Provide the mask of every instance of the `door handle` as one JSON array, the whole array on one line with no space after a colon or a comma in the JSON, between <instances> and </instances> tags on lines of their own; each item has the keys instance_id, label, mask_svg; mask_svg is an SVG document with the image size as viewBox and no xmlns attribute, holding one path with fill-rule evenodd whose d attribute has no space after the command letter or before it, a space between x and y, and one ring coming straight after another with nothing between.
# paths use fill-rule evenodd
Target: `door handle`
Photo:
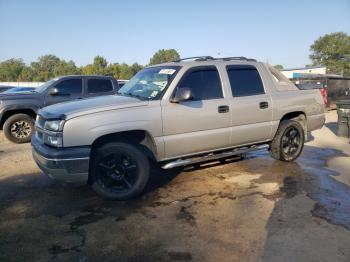
<instances>
[{"instance_id":1,"label":"door handle","mask_svg":"<svg viewBox=\"0 0 350 262\"><path fill-rule=\"evenodd\" d=\"M227 105L221 105L223 106L219 106L218 109L218 113L225 113L229 112L229 106Z\"/></svg>"},{"instance_id":2,"label":"door handle","mask_svg":"<svg viewBox=\"0 0 350 262\"><path fill-rule=\"evenodd\" d=\"M264 101L265 102L260 102L259 106L261 109L265 109L268 108L269 104L268 106L268 102Z\"/></svg>"}]
</instances>

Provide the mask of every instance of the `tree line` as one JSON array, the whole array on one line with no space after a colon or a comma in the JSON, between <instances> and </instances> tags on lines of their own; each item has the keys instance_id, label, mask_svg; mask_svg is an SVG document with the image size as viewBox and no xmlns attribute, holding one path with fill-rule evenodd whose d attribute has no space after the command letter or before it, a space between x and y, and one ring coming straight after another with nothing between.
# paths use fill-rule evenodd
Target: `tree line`
<instances>
[{"instance_id":1,"label":"tree line","mask_svg":"<svg viewBox=\"0 0 350 262\"><path fill-rule=\"evenodd\" d=\"M65 75L75 75L79 74L86 75L106 75L113 76L118 79L129 79L139 71L145 67L137 63L129 65L125 63L109 63L103 56L95 56L92 63L84 66L79 67L71 60L68 61L61 59L54 55L49 54L39 57L38 60L33 62L28 65L24 63L22 59L13 58L2 62L0 62L0 81L5 82L15 82L19 81L28 82L32 81L39 82L44 82L55 77ZM161 49L154 54L151 58L148 65L150 65L172 61L179 59L181 57L175 49Z\"/></svg>"},{"instance_id":2,"label":"tree line","mask_svg":"<svg viewBox=\"0 0 350 262\"><path fill-rule=\"evenodd\" d=\"M145 66L136 63L129 65L125 63L109 63L104 57L96 56L91 64L79 67L71 60L67 61L59 58L53 55L45 55L38 58L38 60L27 65L20 59L15 58L0 62L0 81L10 82L15 81L34 81L43 82L58 76L65 75L79 74L88 75L108 75L116 77L118 79L129 79ZM313 66L327 66L327 73L350 76L350 35L343 32L334 32L336 33L327 34L318 38L310 47L310 59ZM172 61L179 59L181 55L174 49L160 49L151 58L148 65L150 65ZM283 69L282 65L274 65L279 70Z\"/></svg>"}]
</instances>

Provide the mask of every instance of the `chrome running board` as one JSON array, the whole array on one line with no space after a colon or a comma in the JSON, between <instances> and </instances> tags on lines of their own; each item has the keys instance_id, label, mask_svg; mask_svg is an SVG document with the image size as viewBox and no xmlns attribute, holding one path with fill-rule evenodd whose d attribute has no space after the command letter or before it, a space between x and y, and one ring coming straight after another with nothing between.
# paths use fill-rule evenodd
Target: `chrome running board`
<instances>
[{"instance_id":1,"label":"chrome running board","mask_svg":"<svg viewBox=\"0 0 350 262\"><path fill-rule=\"evenodd\" d=\"M167 163L162 166L163 169L169 169L173 168L178 167L205 162L233 156L240 155L253 151L268 149L270 147L266 144L263 145L238 148L228 151L221 152L219 153L211 153L200 157L196 157L184 159L180 159L170 162Z\"/></svg>"}]
</instances>

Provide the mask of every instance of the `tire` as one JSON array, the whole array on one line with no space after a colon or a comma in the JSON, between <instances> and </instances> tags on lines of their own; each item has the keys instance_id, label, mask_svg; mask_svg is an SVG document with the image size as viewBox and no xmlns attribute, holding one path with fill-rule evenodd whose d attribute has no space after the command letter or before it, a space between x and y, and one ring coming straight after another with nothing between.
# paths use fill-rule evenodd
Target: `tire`
<instances>
[{"instance_id":1,"label":"tire","mask_svg":"<svg viewBox=\"0 0 350 262\"><path fill-rule=\"evenodd\" d=\"M4 124L3 129L5 137L10 141L17 144L22 143L26 143L31 141L31 137L34 131L34 119L30 116L26 114L15 114L7 119Z\"/></svg>"},{"instance_id":2,"label":"tire","mask_svg":"<svg viewBox=\"0 0 350 262\"><path fill-rule=\"evenodd\" d=\"M293 161L299 157L303 149L304 143L305 141L304 130L302 126L299 122L292 120L284 120L280 125L277 131L275 136L270 145L270 153L272 157L278 160L284 161L288 162Z\"/></svg>"},{"instance_id":3,"label":"tire","mask_svg":"<svg viewBox=\"0 0 350 262\"><path fill-rule=\"evenodd\" d=\"M119 142L111 142L103 145L94 152L92 157L91 170L90 174L91 178L91 186L97 194L104 198L112 200L126 200L137 196L143 192L149 180L150 174L150 164L146 155L135 145Z\"/></svg>"}]
</instances>

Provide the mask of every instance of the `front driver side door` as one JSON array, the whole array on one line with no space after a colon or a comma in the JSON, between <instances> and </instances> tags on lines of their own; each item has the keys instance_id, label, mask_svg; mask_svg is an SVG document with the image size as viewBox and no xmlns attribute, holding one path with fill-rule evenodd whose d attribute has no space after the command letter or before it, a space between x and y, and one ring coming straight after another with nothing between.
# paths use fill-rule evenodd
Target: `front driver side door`
<instances>
[{"instance_id":1,"label":"front driver side door","mask_svg":"<svg viewBox=\"0 0 350 262\"><path fill-rule=\"evenodd\" d=\"M45 106L76 99L81 99L83 96L83 83L81 78L72 78L68 79L65 79L60 81L52 87L48 88L45 98ZM58 94L50 94L51 89L52 90L56 88L58 90Z\"/></svg>"},{"instance_id":2,"label":"front driver side door","mask_svg":"<svg viewBox=\"0 0 350 262\"><path fill-rule=\"evenodd\" d=\"M229 101L224 96L223 87L219 73L215 66L202 66L189 69L184 75L177 86L177 88L181 88L185 87L191 89L193 100L185 101L178 103L173 103L168 100L162 100L162 112L163 134L165 149L165 158L168 159L190 154L209 151L225 147L229 144L231 132L230 124L231 118L229 106Z\"/></svg>"}]
</instances>

